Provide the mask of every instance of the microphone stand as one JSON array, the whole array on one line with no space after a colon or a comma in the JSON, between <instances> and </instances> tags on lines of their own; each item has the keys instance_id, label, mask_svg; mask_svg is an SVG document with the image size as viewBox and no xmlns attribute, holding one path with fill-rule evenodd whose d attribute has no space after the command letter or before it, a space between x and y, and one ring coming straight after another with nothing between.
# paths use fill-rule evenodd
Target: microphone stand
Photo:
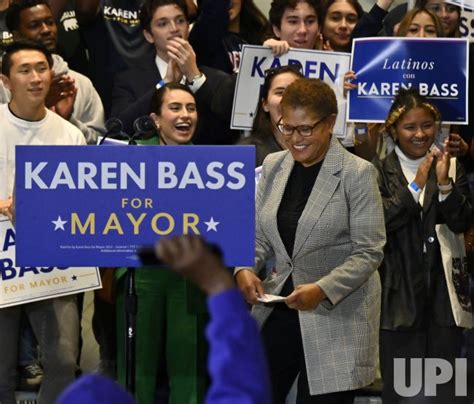
<instances>
[{"instance_id":1,"label":"microphone stand","mask_svg":"<svg viewBox=\"0 0 474 404\"><path fill-rule=\"evenodd\" d=\"M127 271L125 281L125 304L126 326L126 388L131 394L135 394L136 347L136 326L138 297L136 291L135 272L136 268L132 267L127 267ZM133 146L137 145L137 140L149 138L155 134L150 131L155 131L156 127L149 117L140 117L134 123L135 133L129 137L128 145Z\"/></svg>"},{"instance_id":2,"label":"microphone stand","mask_svg":"<svg viewBox=\"0 0 474 404\"><path fill-rule=\"evenodd\" d=\"M126 388L133 396L135 392L136 356L136 326L138 298L136 291L135 273L136 267L127 267L125 282L125 312L126 334L125 360L126 370ZM128 145L133 146L137 145L137 140L150 138L153 134L149 134L151 130L156 130L156 126L150 124L149 120L144 120L145 116L135 120L134 127L136 132L131 136L122 131L122 123L117 119L112 128L108 130L106 134L100 143L101 144L110 136L111 138L128 139Z\"/></svg>"},{"instance_id":3,"label":"microphone stand","mask_svg":"<svg viewBox=\"0 0 474 404\"><path fill-rule=\"evenodd\" d=\"M135 392L136 348L136 330L137 308L138 298L136 293L135 272L136 268L132 267L127 267L125 282L125 309L126 331L126 358L125 362L126 368L126 388L133 396ZM138 135L135 134L129 138L128 146L134 146L138 145L134 138Z\"/></svg>"},{"instance_id":4,"label":"microphone stand","mask_svg":"<svg viewBox=\"0 0 474 404\"><path fill-rule=\"evenodd\" d=\"M133 394L135 393L135 378L136 356L136 328L137 306L137 298L135 282L135 268L131 267L127 267L125 282L126 286L125 291L125 300L126 332L126 387L129 392Z\"/></svg>"}]
</instances>

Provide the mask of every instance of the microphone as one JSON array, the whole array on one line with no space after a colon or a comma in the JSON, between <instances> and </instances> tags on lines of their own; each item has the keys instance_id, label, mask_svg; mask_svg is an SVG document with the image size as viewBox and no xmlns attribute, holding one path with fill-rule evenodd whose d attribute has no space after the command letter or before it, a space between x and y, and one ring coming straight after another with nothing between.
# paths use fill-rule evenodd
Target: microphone
<instances>
[{"instance_id":1,"label":"microphone","mask_svg":"<svg viewBox=\"0 0 474 404\"><path fill-rule=\"evenodd\" d=\"M104 136L99 143L101 146L108 137L113 138L119 140L128 140L129 136L122 131L123 125L121 120L117 118L110 118L105 122L105 126L106 132Z\"/></svg>"},{"instance_id":2,"label":"microphone","mask_svg":"<svg viewBox=\"0 0 474 404\"><path fill-rule=\"evenodd\" d=\"M139 249L137 254L143 266L163 266L167 265L161 259L157 257L154 247L147 246ZM212 254L216 255L221 261L223 257L222 249L216 244L212 243L206 243L207 246Z\"/></svg>"},{"instance_id":3,"label":"microphone","mask_svg":"<svg viewBox=\"0 0 474 404\"><path fill-rule=\"evenodd\" d=\"M123 126L122 122L117 118L109 118L105 123L106 134L116 134L121 133Z\"/></svg>"},{"instance_id":4,"label":"microphone","mask_svg":"<svg viewBox=\"0 0 474 404\"><path fill-rule=\"evenodd\" d=\"M151 138L156 135L157 128L155 123L151 117L147 115L136 118L133 124L133 127L135 132L132 137L134 139L143 140L147 140Z\"/></svg>"}]
</instances>

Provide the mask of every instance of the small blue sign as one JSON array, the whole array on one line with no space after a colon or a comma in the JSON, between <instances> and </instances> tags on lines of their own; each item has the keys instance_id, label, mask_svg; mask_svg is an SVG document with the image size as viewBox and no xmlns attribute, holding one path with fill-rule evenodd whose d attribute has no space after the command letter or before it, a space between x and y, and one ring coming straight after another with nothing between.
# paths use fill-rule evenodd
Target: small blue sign
<instances>
[{"instance_id":1,"label":"small blue sign","mask_svg":"<svg viewBox=\"0 0 474 404\"><path fill-rule=\"evenodd\" d=\"M367 122L384 122L394 98L401 88L415 87L434 104L438 107L442 115L443 123L460 124L467 123L468 115L467 78L468 72L468 43L466 39L456 38L362 38L354 40L352 52L352 69L356 74L358 79L354 81L358 88L349 92L348 115L348 121Z\"/></svg>"},{"instance_id":2,"label":"small blue sign","mask_svg":"<svg viewBox=\"0 0 474 404\"><path fill-rule=\"evenodd\" d=\"M145 146L135 147L53 146L16 146L16 261L18 266L140 266L136 252L140 247L153 245L161 237L184 234L200 234L208 241L219 245L223 251L225 263L229 266L253 265L255 249L255 151L253 146Z\"/></svg>"}]
</instances>

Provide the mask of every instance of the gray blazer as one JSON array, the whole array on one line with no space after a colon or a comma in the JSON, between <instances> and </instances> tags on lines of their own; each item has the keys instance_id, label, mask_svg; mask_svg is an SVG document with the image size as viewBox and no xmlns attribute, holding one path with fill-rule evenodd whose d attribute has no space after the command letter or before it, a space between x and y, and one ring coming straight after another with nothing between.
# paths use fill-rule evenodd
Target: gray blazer
<instances>
[{"instance_id":1,"label":"gray blazer","mask_svg":"<svg viewBox=\"0 0 474 404\"><path fill-rule=\"evenodd\" d=\"M374 379L378 353L378 341L381 288L377 269L382 260L385 241L385 228L382 203L377 184L377 171L371 164L347 152L333 135L325 159L297 227L293 256L289 257L280 237L277 225L277 213L294 161L290 153L286 151L270 154L264 162L262 177L258 185L256 205L256 265L252 270L259 274L267 259L274 256L276 260L275 269L262 281L265 292L271 294L279 294L287 278L292 274L294 285L317 282L329 298L314 310L298 312L300 321L310 392L314 395L354 389L370 384ZM254 305L252 312L261 327L273 309L263 305Z\"/></svg>"}]
</instances>

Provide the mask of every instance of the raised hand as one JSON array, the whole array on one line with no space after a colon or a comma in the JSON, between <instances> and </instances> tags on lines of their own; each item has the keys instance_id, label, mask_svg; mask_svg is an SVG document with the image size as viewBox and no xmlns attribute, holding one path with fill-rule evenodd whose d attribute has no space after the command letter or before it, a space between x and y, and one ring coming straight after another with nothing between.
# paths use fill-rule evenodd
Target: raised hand
<instances>
[{"instance_id":1,"label":"raised hand","mask_svg":"<svg viewBox=\"0 0 474 404\"><path fill-rule=\"evenodd\" d=\"M11 196L8 199L4 200L0 199L0 214L6 216L11 220L9 221L13 221L13 200Z\"/></svg>"},{"instance_id":2,"label":"raised hand","mask_svg":"<svg viewBox=\"0 0 474 404\"><path fill-rule=\"evenodd\" d=\"M315 49L319 50L328 51L334 51L329 41L330 40L324 40L324 37L322 33L321 32L318 36L315 47Z\"/></svg>"},{"instance_id":3,"label":"raised hand","mask_svg":"<svg viewBox=\"0 0 474 404\"><path fill-rule=\"evenodd\" d=\"M420 188L424 188L426 184L428 178L428 174L432 164L435 156L434 156L433 152L429 152L427 156L425 158L421 163L417 171L414 181L418 186Z\"/></svg>"},{"instance_id":4,"label":"raised hand","mask_svg":"<svg viewBox=\"0 0 474 404\"><path fill-rule=\"evenodd\" d=\"M67 96L62 98L53 106L50 109L55 112L63 118L67 120L70 119L74 108L74 104L76 97L77 93L77 89L75 87L72 92L68 92Z\"/></svg>"},{"instance_id":5,"label":"raised hand","mask_svg":"<svg viewBox=\"0 0 474 404\"><path fill-rule=\"evenodd\" d=\"M459 134L454 133L450 133L449 137L445 145L445 150L447 150L452 157L463 157L469 151L469 147L467 143L463 140Z\"/></svg>"},{"instance_id":6,"label":"raised hand","mask_svg":"<svg viewBox=\"0 0 474 404\"><path fill-rule=\"evenodd\" d=\"M173 82L178 83L182 80L183 74L180 69L175 60L171 59L168 62L167 71L164 80L166 83Z\"/></svg>"},{"instance_id":7,"label":"raised hand","mask_svg":"<svg viewBox=\"0 0 474 404\"><path fill-rule=\"evenodd\" d=\"M233 279L223 266L221 260L216 254L211 251L209 247L200 236L194 235L184 235L160 240L156 245L155 250L158 257L164 262L171 266L174 271L193 282L208 295L218 293L234 286Z\"/></svg>"},{"instance_id":8,"label":"raised hand","mask_svg":"<svg viewBox=\"0 0 474 404\"><path fill-rule=\"evenodd\" d=\"M354 71L349 71L345 73L344 78L343 89L344 93L344 97L347 97L347 92L357 88L357 84L352 83L353 80L357 79L357 77Z\"/></svg>"},{"instance_id":9,"label":"raised hand","mask_svg":"<svg viewBox=\"0 0 474 404\"><path fill-rule=\"evenodd\" d=\"M169 40L167 44L167 52L169 59L173 60L177 65L184 76L190 81L196 76L200 74L200 70L197 66L195 53L192 47L189 42L179 37L176 37Z\"/></svg>"},{"instance_id":10,"label":"raised hand","mask_svg":"<svg viewBox=\"0 0 474 404\"><path fill-rule=\"evenodd\" d=\"M437 180L438 184L443 185L447 185L450 183L449 174L450 160L451 156L447 149L446 145L449 141L447 138L445 141L445 152L438 152L436 156L436 172Z\"/></svg>"},{"instance_id":11,"label":"raised hand","mask_svg":"<svg viewBox=\"0 0 474 404\"><path fill-rule=\"evenodd\" d=\"M263 46L271 48L273 56L277 57L282 55L288 52L290 48L290 47L287 41L278 40L276 39L271 38L264 41Z\"/></svg>"},{"instance_id":12,"label":"raised hand","mask_svg":"<svg viewBox=\"0 0 474 404\"><path fill-rule=\"evenodd\" d=\"M46 107L50 108L58 103L59 101L72 95L75 89L75 83L74 79L69 76L65 75L61 75L59 76L54 76L51 82L50 88L45 101Z\"/></svg>"}]
</instances>

